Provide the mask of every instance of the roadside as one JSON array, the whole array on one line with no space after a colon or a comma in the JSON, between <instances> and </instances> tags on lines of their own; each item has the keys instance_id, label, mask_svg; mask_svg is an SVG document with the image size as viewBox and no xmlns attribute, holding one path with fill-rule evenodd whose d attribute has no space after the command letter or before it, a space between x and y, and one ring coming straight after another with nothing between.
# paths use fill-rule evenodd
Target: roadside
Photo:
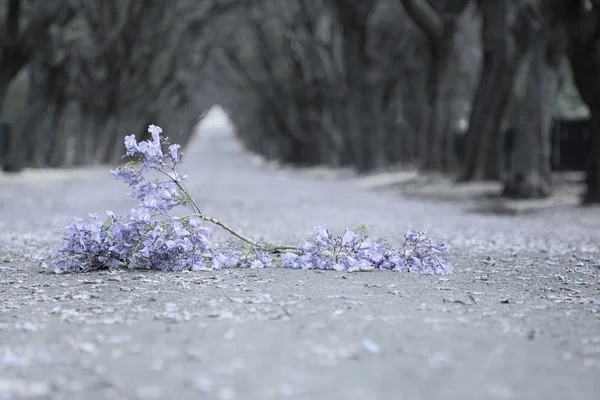
<instances>
[{"instance_id":1,"label":"roadside","mask_svg":"<svg viewBox=\"0 0 600 400\"><path fill-rule=\"evenodd\" d=\"M414 171L405 171L396 173L376 174L359 180L359 185L364 188L380 192L386 192L399 193L406 197L446 201L463 201L468 211L486 214L511 215L519 215L562 206L575 207L580 206L580 197L585 189L583 181L584 173L557 173L553 174L555 185L554 192L550 197L543 199L510 199L502 197L502 182L483 181L466 183L457 183L451 178L445 176L427 175L420 174Z\"/></svg>"}]
</instances>

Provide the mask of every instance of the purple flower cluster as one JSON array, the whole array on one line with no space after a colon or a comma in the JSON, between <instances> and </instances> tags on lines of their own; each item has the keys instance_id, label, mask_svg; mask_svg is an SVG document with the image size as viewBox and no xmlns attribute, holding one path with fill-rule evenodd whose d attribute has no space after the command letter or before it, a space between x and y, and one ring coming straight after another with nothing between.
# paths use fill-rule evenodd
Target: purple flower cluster
<instances>
[{"instance_id":1,"label":"purple flower cluster","mask_svg":"<svg viewBox=\"0 0 600 400\"><path fill-rule=\"evenodd\" d=\"M209 229L200 225L200 219L196 217L184 218L170 217L158 221L149 219L148 209L134 208L122 218L118 218L111 212L107 210L107 218L103 222L97 214L91 214L87 221L77 218L66 228L64 238L66 246L53 252L50 266L56 273L73 272L82 272L98 269L133 268L153 268L159 270L196 270L207 266L206 255L210 255L211 244L208 239Z\"/></svg>"},{"instance_id":2,"label":"purple flower cluster","mask_svg":"<svg viewBox=\"0 0 600 400\"><path fill-rule=\"evenodd\" d=\"M187 178L187 175L182 176L175 171L176 166L182 162L183 154L178 152L180 146L176 144L169 145L168 140L159 136L162 132L161 128L151 125L148 130L153 140L146 140L138 143L134 135L125 137L126 156L139 160L118 167L115 171L111 171L116 178L124 181L132 190L129 195L140 203L144 208L153 212L166 213L178 205L189 205L189 199L182 185ZM150 182L145 179L144 173L151 170L158 171L167 180ZM162 144L168 145L168 154L163 154ZM139 164L139 170L135 168Z\"/></svg>"},{"instance_id":3,"label":"purple flower cluster","mask_svg":"<svg viewBox=\"0 0 600 400\"><path fill-rule=\"evenodd\" d=\"M97 214L90 214L89 220L76 219L66 228L64 239L66 243L64 247L53 252L50 267L56 272L78 272L106 268L111 269L123 267L132 268L153 268L159 270L195 270L208 266L212 258L212 244L209 240L210 229L202 225L202 219L196 214L180 218L169 216L168 212L177 206L186 206L196 213L195 204L183 186L186 177L178 174L174 169L182 160L183 155L178 153L179 145L169 145L167 155L162 152L162 145L168 145L167 139L161 138L162 129L151 124L148 130L153 139L137 142L134 135L125 137L126 156L136 159L112 171L116 179L123 180L132 190L129 195L138 201L138 205L120 219L108 210L106 220L101 221ZM148 181L143 173L155 170L167 179Z\"/></svg>"},{"instance_id":4,"label":"purple flower cluster","mask_svg":"<svg viewBox=\"0 0 600 400\"><path fill-rule=\"evenodd\" d=\"M452 272L452 266L446 259L449 247L442 243L435 243L422 232L407 232L403 247L395 248L384 242L375 242L363 234L348 230L341 236L332 234L325 226L316 227L312 244L305 240L298 248L278 247L254 241L239 234L222 222L204 215L184 186L187 176L181 176L174 169L184 159L177 144L170 145L159 127L152 125L148 129L151 139L138 142L133 134L125 138L126 156L133 160L112 171L116 179L120 179L132 189L129 195L139 203L121 218L108 210L103 221L97 214L90 214L88 220L77 218L65 229L64 247L53 251L49 266L55 273L81 272L99 269L134 268L150 268L163 271L196 270L204 268L215 269L237 267L262 268L278 265L285 268L351 270L386 269L431 274L446 274ZM233 242L217 245L210 241L211 230L203 225L207 221L220 226L242 240L242 245ZM178 206L187 207L193 213L180 217L169 216L169 212ZM156 171L162 180L149 181L145 175L150 171ZM163 154L163 144L169 150Z\"/></svg>"},{"instance_id":5,"label":"purple flower cluster","mask_svg":"<svg viewBox=\"0 0 600 400\"><path fill-rule=\"evenodd\" d=\"M415 272L426 274L447 274L453 271L452 265L445 259L449 251L449 247L443 243L435 243L428 237L424 231L414 232L410 231L405 234L405 244L399 248L395 248L384 242L373 241L364 234L363 235L347 229L343 235L332 234L325 226L320 226L315 229L313 243L305 241L299 246L303 253L282 253L281 262L283 267L306 269L340 270L357 270L380 269Z\"/></svg>"}]
</instances>

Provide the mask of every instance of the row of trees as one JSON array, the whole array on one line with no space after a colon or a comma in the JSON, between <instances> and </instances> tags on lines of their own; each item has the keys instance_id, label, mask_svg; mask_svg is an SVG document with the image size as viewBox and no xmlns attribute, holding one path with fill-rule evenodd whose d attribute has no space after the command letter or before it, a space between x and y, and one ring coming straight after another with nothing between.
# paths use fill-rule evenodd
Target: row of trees
<instances>
[{"instance_id":1,"label":"row of trees","mask_svg":"<svg viewBox=\"0 0 600 400\"><path fill-rule=\"evenodd\" d=\"M370 0L358 2L341 0L260 0L253 4L225 47L219 49L222 70L235 95L227 97L232 117L246 146L269 159L301 164L328 164L336 166L354 166L361 172L403 163L416 164L424 171L454 174L461 182L484 179L503 179L506 196L526 198L549 196L552 191L549 133L558 94L570 74L574 75L577 88L591 93L581 96L594 116L597 67L593 64L594 46L598 43L599 5L592 1L566 0L499 1L493 0ZM585 202L598 202L599 136L595 133L587 167L588 187ZM510 127L514 133L514 150L508 173L502 174L502 152L505 132ZM465 161L457 160L454 146L457 122L467 119Z\"/></svg>"},{"instance_id":2,"label":"row of trees","mask_svg":"<svg viewBox=\"0 0 600 400\"><path fill-rule=\"evenodd\" d=\"M507 197L546 197L552 192L549 131L558 96L570 74L593 119L594 133L587 169L586 202L600 202L600 109L596 104L600 96L600 63L596 48L600 40L600 5L598 0L260 0L0 0L0 100L4 119L12 123L14 139L4 170L19 170L25 166L65 166L115 162L119 156L122 136L134 132L141 137L150 122L163 126L173 140L185 145L200 114L216 102L226 107L245 147L271 160L302 165L353 166L361 173L406 163L425 171L455 175L458 180L503 179ZM515 148L507 175L502 173L502 145L507 127L515 131ZM464 161L456 158L455 134L460 121L467 121ZM23 106L15 107L20 92Z\"/></svg>"},{"instance_id":3,"label":"row of trees","mask_svg":"<svg viewBox=\"0 0 600 400\"><path fill-rule=\"evenodd\" d=\"M132 133L143 135L146 128L151 122L163 126L174 142L186 143L200 113L211 106L206 99L196 95L203 83L200 72L217 41L211 41L211 23L216 25L219 17L239 5L237 1L140 0L2 0L0 11L2 39L0 43L0 104L4 104L3 119L12 125L12 142L10 154L4 164L4 170L17 171L26 166L47 166L54 167L116 162L122 153L122 136ZM13 102L21 102L17 108Z\"/></svg>"}]
</instances>

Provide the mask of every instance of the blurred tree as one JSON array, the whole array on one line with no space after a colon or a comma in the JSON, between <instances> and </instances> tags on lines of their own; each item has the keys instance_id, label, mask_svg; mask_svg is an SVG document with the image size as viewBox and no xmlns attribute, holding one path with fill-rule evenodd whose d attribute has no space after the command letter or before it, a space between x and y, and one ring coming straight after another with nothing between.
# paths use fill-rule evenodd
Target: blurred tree
<instances>
[{"instance_id":1,"label":"blurred tree","mask_svg":"<svg viewBox=\"0 0 600 400\"><path fill-rule=\"evenodd\" d=\"M531 39L532 43L529 52L529 61L525 86L525 95L513 131L513 143L514 149L511 154L510 169L504 183L504 196L515 198L545 198L552 194L550 131L561 80L561 72L565 61L566 41L563 20L564 11L561 0L542 0L537 3L535 19L532 20L536 27ZM494 144L500 149L502 144L501 140Z\"/></svg>"},{"instance_id":2,"label":"blurred tree","mask_svg":"<svg viewBox=\"0 0 600 400\"><path fill-rule=\"evenodd\" d=\"M13 125L25 122L32 114L28 116L22 115L23 103L35 97L35 93L27 83L28 75L24 73L27 65L35 59L48 43L48 39L53 29L60 29L70 22L75 14L70 0L58 0L50 2L42 0L5 0L0 3L0 105L3 117ZM11 136L9 153L2 166L3 170L11 172L22 169L22 163L15 160L15 147L18 143L18 129L11 128ZM7 99L9 92L13 98ZM36 98L32 101L38 102Z\"/></svg>"},{"instance_id":3,"label":"blurred tree","mask_svg":"<svg viewBox=\"0 0 600 400\"><path fill-rule=\"evenodd\" d=\"M32 58L34 52L41 47L53 26L62 26L69 22L74 15L74 11L71 5L71 0L1 0L0 6L0 110L5 100L5 93L10 83Z\"/></svg>"},{"instance_id":4,"label":"blurred tree","mask_svg":"<svg viewBox=\"0 0 600 400\"><path fill-rule=\"evenodd\" d=\"M341 126L351 149L353 153L353 161L359 171L368 171L382 166L385 161L384 148L385 150L386 132L377 123L377 111L373 108L381 105L374 98L373 84L370 80L371 68L371 58L369 52L369 20L375 10L376 0L367 0L359 2L352 0L330 0L325 3L330 9L340 29L342 58L340 64L342 68L343 90L340 94L339 99L345 108L346 114L344 119L346 123Z\"/></svg>"},{"instance_id":5,"label":"blurred tree","mask_svg":"<svg viewBox=\"0 0 600 400\"><path fill-rule=\"evenodd\" d=\"M499 179L499 173L503 120L517 73L523 59L532 41L533 18L528 4L515 0L500 1L488 0L478 0L478 5L483 17L482 39L484 48L483 67L479 80L479 84L473 100L473 107L470 117L466 140L465 160L459 181L465 181L484 179Z\"/></svg>"},{"instance_id":6,"label":"blurred tree","mask_svg":"<svg viewBox=\"0 0 600 400\"><path fill-rule=\"evenodd\" d=\"M600 203L600 2L596 0L563 0L563 5L566 9L565 17L567 25L568 41L568 53L575 83L583 100L589 108L593 127L590 149L586 161L586 182L587 188L582 200L584 204Z\"/></svg>"},{"instance_id":7,"label":"blurred tree","mask_svg":"<svg viewBox=\"0 0 600 400\"><path fill-rule=\"evenodd\" d=\"M456 161L453 143L453 138L449 137L452 131L451 124L452 84L456 81L451 67L451 58L456 45L454 36L457 31L459 18L473 2L469 0L436 0L429 3L424 0L401 0L407 13L422 31L428 39L430 58L425 89L429 114L428 123L425 129L421 132L422 160L422 168L426 170L447 171L456 167Z\"/></svg>"}]
</instances>

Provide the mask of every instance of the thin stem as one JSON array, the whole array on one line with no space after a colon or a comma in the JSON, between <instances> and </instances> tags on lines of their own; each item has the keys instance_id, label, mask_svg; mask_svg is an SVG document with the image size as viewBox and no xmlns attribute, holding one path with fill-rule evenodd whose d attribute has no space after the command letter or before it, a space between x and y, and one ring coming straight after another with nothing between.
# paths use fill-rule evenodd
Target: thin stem
<instances>
[{"instance_id":1,"label":"thin stem","mask_svg":"<svg viewBox=\"0 0 600 400\"><path fill-rule=\"evenodd\" d=\"M293 252L299 254L301 254L305 252L301 249L297 247L293 246L276 246L271 250L275 253L288 252Z\"/></svg>"},{"instance_id":2,"label":"thin stem","mask_svg":"<svg viewBox=\"0 0 600 400\"><path fill-rule=\"evenodd\" d=\"M254 246L263 247L257 241L243 235L225 223L217 219L204 215L192 197L182 185L163 170L158 170L170 179L177 185L179 189L185 193L188 199L192 204L199 218L210 222L222 228L243 241ZM275 253L289 251L298 253L302 253L302 250L296 247L290 246L276 246L269 250ZM174 172L174 167L170 169Z\"/></svg>"},{"instance_id":3,"label":"thin stem","mask_svg":"<svg viewBox=\"0 0 600 400\"><path fill-rule=\"evenodd\" d=\"M164 171L160 170L158 171L162 173L178 186L178 188L186 194L188 199L192 204L194 209L192 210L194 211L201 215L203 215L199 207L192 197L187 191L180 183L180 182L176 180ZM175 172L175 168L171 167L172 172L176 173Z\"/></svg>"},{"instance_id":4,"label":"thin stem","mask_svg":"<svg viewBox=\"0 0 600 400\"><path fill-rule=\"evenodd\" d=\"M195 216L197 216L218 226L245 242L254 246L262 247L260 243L236 231L236 230L225 223L215 218L207 216L200 212ZM291 251L299 253L302 253L302 250L296 247L290 246L276 246L269 250L273 252L278 252Z\"/></svg>"}]
</instances>

